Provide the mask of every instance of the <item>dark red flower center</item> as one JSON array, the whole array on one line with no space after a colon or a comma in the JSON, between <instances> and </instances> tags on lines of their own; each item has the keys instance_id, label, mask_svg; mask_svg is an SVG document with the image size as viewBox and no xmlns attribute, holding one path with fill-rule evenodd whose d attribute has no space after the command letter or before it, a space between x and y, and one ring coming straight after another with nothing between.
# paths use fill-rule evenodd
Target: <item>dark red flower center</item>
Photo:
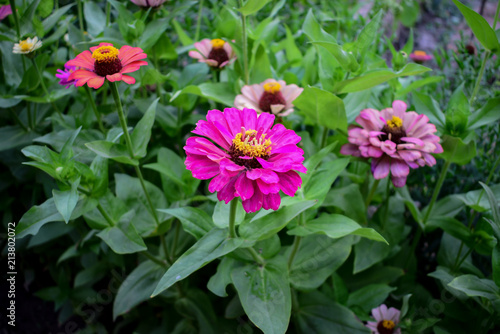
<instances>
[{"instance_id":1,"label":"dark red flower center","mask_svg":"<svg viewBox=\"0 0 500 334\"><path fill-rule=\"evenodd\" d=\"M220 65L224 62L228 61L229 59L229 57L225 49L221 48L217 48L213 47L208 56L208 60L209 59L217 61L217 68L220 68Z\"/></svg>"},{"instance_id":2,"label":"dark red flower center","mask_svg":"<svg viewBox=\"0 0 500 334\"><path fill-rule=\"evenodd\" d=\"M112 75L120 72L122 68L122 64L118 56L119 54L119 50L111 46L104 46L97 49L93 52L92 56L95 60L94 65L94 72L98 75L104 77L108 75Z\"/></svg>"},{"instance_id":3,"label":"dark red flower center","mask_svg":"<svg viewBox=\"0 0 500 334\"><path fill-rule=\"evenodd\" d=\"M242 126L242 131L236 135L228 152L232 161L238 165L246 167L248 169L263 168L256 158L260 158L267 160L269 157L271 149L271 140L265 140L266 134L259 133L255 130L247 130Z\"/></svg>"},{"instance_id":4,"label":"dark red flower center","mask_svg":"<svg viewBox=\"0 0 500 334\"><path fill-rule=\"evenodd\" d=\"M379 136L379 139L382 141L390 140L391 141L398 145L402 143L401 138L406 137L406 133L403 127L402 120L398 116L393 116L393 118L387 121L383 127L381 131L385 133L385 134Z\"/></svg>"},{"instance_id":5,"label":"dark red flower center","mask_svg":"<svg viewBox=\"0 0 500 334\"><path fill-rule=\"evenodd\" d=\"M383 320L379 322L377 326L377 330L379 334L393 334L395 326L395 323L391 320Z\"/></svg>"}]
</instances>

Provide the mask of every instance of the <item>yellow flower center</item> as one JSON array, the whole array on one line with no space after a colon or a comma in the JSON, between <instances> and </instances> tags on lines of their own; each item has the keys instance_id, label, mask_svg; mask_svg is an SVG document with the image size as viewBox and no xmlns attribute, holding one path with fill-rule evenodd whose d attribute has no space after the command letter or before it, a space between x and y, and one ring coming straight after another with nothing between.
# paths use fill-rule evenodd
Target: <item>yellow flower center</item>
<instances>
[{"instance_id":1,"label":"yellow flower center","mask_svg":"<svg viewBox=\"0 0 500 334\"><path fill-rule=\"evenodd\" d=\"M226 42L224 40L220 39L212 39L211 41L212 47L218 49L223 47Z\"/></svg>"},{"instance_id":2,"label":"yellow flower center","mask_svg":"<svg viewBox=\"0 0 500 334\"><path fill-rule=\"evenodd\" d=\"M425 56L427 55L425 51L417 50L415 52L414 50L414 55L421 56Z\"/></svg>"},{"instance_id":3,"label":"yellow flower center","mask_svg":"<svg viewBox=\"0 0 500 334\"><path fill-rule=\"evenodd\" d=\"M96 59L97 62L108 62L113 61L117 59L119 54L119 50L112 46L102 46L94 51L92 54L92 58Z\"/></svg>"},{"instance_id":4,"label":"yellow flower center","mask_svg":"<svg viewBox=\"0 0 500 334\"><path fill-rule=\"evenodd\" d=\"M395 323L391 320L383 320L382 322L382 326L387 329L390 330L394 329L395 325Z\"/></svg>"},{"instance_id":5,"label":"yellow flower center","mask_svg":"<svg viewBox=\"0 0 500 334\"><path fill-rule=\"evenodd\" d=\"M271 150L271 142L269 139L265 140L266 134L262 134L258 139L256 130L246 130L242 126L242 131L236 135L233 141L234 149L238 151L242 155L250 157L261 157L265 156L269 154Z\"/></svg>"},{"instance_id":6,"label":"yellow flower center","mask_svg":"<svg viewBox=\"0 0 500 334\"><path fill-rule=\"evenodd\" d=\"M19 42L19 45L21 49L21 51L26 52L31 50L33 46L33 43L30 43L26 41L28 40L24 40Z\"/></svg>"},{"instance_id":7,"label":"yellow flower center","mask_svg":"<svg viewBox=\"0 0 500 334\"><path fill-rule=\"evenodd\" d=\"M402 127L403 124L402 119L396 116L393 116L392 119L387 121L387 126L388 124L389 128L398 128Z\"/></svg>"},{"instance_id":8,"label":"yellow flower center","mask_svg":"<svg viewBox=\"0 0 500 334\"><path fill-rule=\"evenodd\" d=\"M277 82L271 82L264 84L264 90L269 93L274 93L272 94L279 92L281 88L281 85Z\"/></svg>"}]
</instances>

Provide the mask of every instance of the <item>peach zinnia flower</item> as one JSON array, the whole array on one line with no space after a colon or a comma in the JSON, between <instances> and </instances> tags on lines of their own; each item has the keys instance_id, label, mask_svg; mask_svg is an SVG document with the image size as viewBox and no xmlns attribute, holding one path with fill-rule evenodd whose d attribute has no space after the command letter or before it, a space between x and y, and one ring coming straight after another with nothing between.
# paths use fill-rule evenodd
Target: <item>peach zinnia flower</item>
<instances>
[{"instance_id":1,"label":"peach zinnia flower","mask_svg":"<svg viewBox=\"0 0 500 334\"><path fill-rule=\"evenodd\" d=\"M259 114L265 112L277 115L282 117L290 114L294 111L292 102L302 93L303 89L294 84L286 85L286 82L282 80L277 81L273 79L268 79L259 84L249 85L244 86L241 90L242 95L237 95L234 102L236 108L240 109L247 108L256 110Z\"/></svg>"},{"instance_id":2,"label":"peach zinnia flower","mask_svg":"<svg viewBox=\"0 0 500 334\"><path fill-rule=\"evenodd\" d=\"M417 50L410 54L410 58L417 63L423 63L423 62L431 60L433 57L432 55L428 55L425 51Z\"/></svg>"},{"instance_id":3,"label":"peach zinnia flower","mask_svg":"<svg viewBox=\"0 0 500 334\"><path fill-rule=\"evenodd\" d=\"M80 87L87 83L88 86L96 89L102 86L106 78L109 82L122 81L128 84L135 84L135 78L124 74L136 71L143 65L147 65L147 61L143 61L147 56L141 48L124 45L119 50L109 43L100 43L99 46L95 46L81 53L71 60L66 63L66 66L76 66L80 68L72 73L68 79L71 80L76 80L76 86Z\"/></svg>"},{"instance_id":4,"label":"peach zinnia flower","mask_svg":"<svg viewBox=\"0 0 500 334\"><path fill-rule=\"evenodd\" d=\"M217 69L221 69L227 65L235 59L237 58L230 44L221 39L204 39L199 42L193 44L197 50L189 51L189 56L207 64L211 67Z\"/></svg>"}]
</instances>

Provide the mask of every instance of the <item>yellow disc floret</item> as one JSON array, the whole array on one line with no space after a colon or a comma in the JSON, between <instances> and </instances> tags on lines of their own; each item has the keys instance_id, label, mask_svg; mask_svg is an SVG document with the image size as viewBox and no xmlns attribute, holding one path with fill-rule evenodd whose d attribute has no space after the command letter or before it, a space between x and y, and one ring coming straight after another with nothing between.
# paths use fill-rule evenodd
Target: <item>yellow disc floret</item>
<instances>
[{"instance_id":1,"label":"yellow disc floret","mask_svg":"<svg viewBox=\"0 0 500 334\"><path fill-rule=\"evenodd\" d=\"M403 123L402 119L396 116L393 116L392 119L387 121L387 126L388 124L389 128L398 128L402 127Z\"/></svg>"},{"instance_id":2,"label":"yellow disc floret","mask_svg":"<svg viewBox=\"0 0 500 334\"><path fill-rule=\"evenodd\" d=\"M390 330L394 329L395 325L395 323L391 320L383 320L382 323L382 327L386 328L386 329Z\"/></svg>"},{"instance_id":3,"label":"yellow disc floret","mask_svg":"<svg viewBox=\"0 0 500 334\"><path fill-rule=\"evenodd\" d=\"M427 55L425 51L417 50L415 52L414 50L414 55L419 56L425 56Z\"/></svg>"},{"instance_id":4,"label":"yellow disc floret","mask_svg":"<svg viewBox=\"0 0 500 334\"><path fill-rule=\"evenodd\" d=\"M269 93L274 93L272 94L279 92L281 88L281 85L277 82L271 82L264 84L264 90Z\"/></svg>"},{"instance_id":5,"label":"yellow disc floret","mask_svg":"<svg viewBox=\"0 0 500 334\"><path fill-rule=\"evenodd\" d=\"M218 48L222 48L226 42L224 40L220 39L212 39L211 41L212 47L218 49Z\"/></svg>"},{"instance_id":6,"label":"yellow disc floret","mask_svg":"<svg viewBox=\"0 0 500 334\"><path fill-rule=\"evenodd\" d=\"M246 130L242 126L242 131L236 135L233 141L234 148L238 151L243 155L250 157L261 157L265 156L269 154L271 150L271 142L269 139L265 140L266 134L262 134L259 139L256 134L258 134L256 130Z\"/></svg>"},{"instance_id":7,"label":"yellow disc floret","mask_svg":"<svg viewBox=\"0 0 500 334\"><path fill-rule=\"evenodd\" d=\"M113 61L117 59L119 54L119 50L116 48L112 46L102 46L94 51L92 54L92 58L96 59L97 62L108 62Z\"/></svg>"},{"instance_id":8,"label":"yellow disc floret","mask_svg":"<svg viewBox=\"0 0 500 334\"><path fill-rule=\"evenodd\" d=\"M19 42L19 46L22 52L28 52L32 49L33 45L34 44L27 41L29 40L24 40Z\"/></svg>"}]
</instances>

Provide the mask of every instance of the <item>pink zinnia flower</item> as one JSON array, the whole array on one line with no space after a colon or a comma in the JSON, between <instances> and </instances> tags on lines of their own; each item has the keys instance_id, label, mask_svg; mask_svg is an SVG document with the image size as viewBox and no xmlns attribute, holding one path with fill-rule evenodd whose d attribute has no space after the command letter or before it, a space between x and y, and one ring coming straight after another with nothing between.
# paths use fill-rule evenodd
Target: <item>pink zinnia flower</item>
<instances>
[{"instance_id":1,"label":"pink zinnia flower","mask_svg":"<svg viewBox=\"0 0 500 334\"><path fill-rule=\"evenodd\" d=\"M147 8L151 7L155 8L160 6L168 0L131 0L133 3L139 6L143 7L147 7Z\"/></svg>"},{"instance_id":2,"label":"pink zinnia flower","mask_svg":"<svg viewBox=\"0 0 500 334\"><path fill-rule=\"evenodd\" d=\"M257 117L256 110L248 109L225 108L224 112L217 110L209 110L207 116L207 121L199 120L193 133L209 138L193 137L188 138L185 148L187 156L185 163L187 169L191 171L194 177L200 179L212 179L208 188L210 192L218 191L217 196L219 200L228 203L235 197L241 197L245 212L257 212L260 208L278 210L281 200L279 190L292 197L301 185L302 180L297 171L304 173L308 170L303 165L303 150L296 145L301 139L293 130L288 130L281 124L272 125L276 116L266 113Z\"/></svg>"},{"instance_id":3,"label":"pink zinnia flower","mask_svg":"<svg viewBox=\"0 0 500 334\"><path fill-rule=\"evenodd\" d=\"M66 63L67 66L76 66L81 68L72 73L68 79L77 81L75 85L79 87L87 83L88 86L96 89L102 86L106 78L111 82L119 81L123 81L128 84L135 84L135 78L124 74L136 71L142 66L147 65L147 61L141 61L147 57L141 48L136 47L124 46L118 50L109 43L100 43L99 46L95 46L81 53L71 60Z\"/></svg>"},{"instance_id":4,"label":"pink zinnia flower","mask_svg":"<svg viewBox=\"0 0 500 334\"><path fill-rule=\"evenodd\" d=\"M364 109L355 120L360 126L350 126L348 133L349 144L343 145L340 152L345 155L350 155L367 158L372 158L371 167L374 178L379 179L385 178L391 172L394 187L404 187L410 167L415 168L426 166L432 166L437 162L431 153L442 153L443 149L439 143L440 138L433 134L437 131L435 125L429 123L428 117L412 111L406 112L407 106L403 101L393 101L393 107L380 111L373 109Z\"/></svg>"},{"instance_id":5,"label":"pink zinnia flower","mask_svg":"<svg viewBox=\"0 0 500 334\"><path fill-rule=\"evenodd\" d=\"M417 63L423 63L423 62L431 60L433 57L432 55L429 55L424 51L417 50L410 54L410 58Z\"/></svg>"},{"instance_id":6,"label":"pink zinnia flower","mask_svg":"<svg viewBox=\"0 0 500 334\"><path fill-rule=\"evenodd\" d=\"M376 322L368 322L365 326L372 330L372 334L401 334L401 329L395 327L398 325L400 316L400 311L392 307L388 309L386 305L382 303L379 307L372 309L371 313Z\"/></svg>"},{"instance_id":7,"label":"pink zinnia flower","mask_svg":"<svg viewBox=\"0 0 500 334\"><path fill-rule=\"evenodd\" d=\"M77 69L77 68L78 67L65 65L65 69L63 70L59 69L57 70L58 74L54 75L60 79L59 84L63 86L66 86L66 89L73 85L74 87L76 84L76 80L70 80L69 78L72 73Z\"/></svg>"},{"instance_id":8,"label":"pink zinnia flower","mask_svg":"<svg viewBox=\"0 0 500 334\"><path fill-rule=\"evenodd\" d=\"M234 103L236 108L240 109L245 108L255 109L259 114L265 112L275 114L282 117L288 115L294 111L292 102L302 93L303 89L294 84L286 85L286 82L282 80L277 81L273 79L268 79L259 84L249 85L244 86L241 90L242 94L236 96Z\"/></svg>"},{"instance_id":9,"label":"pink zinnia flower","mask_svg":"<svg viewBox=\"0 0 500 334\"><path fill-rule=\"evenodd\" d=\"M199 42L194 43L196 50L189 51L189 56L193 58L198 59L199 62L203 62L216 69L221 69L227 65L235 59L237 58L230 44L221 39L204 39Z\"/></svg>"},{"instance_id":10,"label":"pink zinnia flower","mask_svg":"<svg viewBox=\"0 0 500 334\"><path fill-rule=\"evenodd\" d=\"M5 5L0 7L0 21L1 21L7 17L8 15L12 14L12 10L10 5Z\"/></svg>"}]
</instances>

